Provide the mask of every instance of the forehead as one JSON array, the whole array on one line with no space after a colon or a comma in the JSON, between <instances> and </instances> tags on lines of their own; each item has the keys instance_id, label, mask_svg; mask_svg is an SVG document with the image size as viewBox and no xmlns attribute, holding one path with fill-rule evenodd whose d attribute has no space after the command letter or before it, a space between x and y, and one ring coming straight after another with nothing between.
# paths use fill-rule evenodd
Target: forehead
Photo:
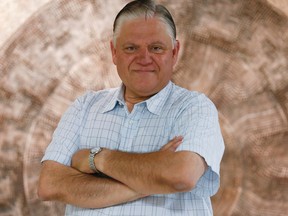
<instances>
[{"instance_id":1,"label":"forehead","mask_svg":"<svg viewBox=\"0 0 288 216\"><path fill-rule=\"evenodd\" d=\"M147 18L149 19L141 18L134 18L136 19L128 20L124 21L121 26L119 34L117 40L125 41L130 40L134 40L138 41L145 40L147 41L152 40L162 40L164 41L168 39L170 42L171 38L167 29L167 25L161 20L157 18Z\"/></svg>"}]
</instances>

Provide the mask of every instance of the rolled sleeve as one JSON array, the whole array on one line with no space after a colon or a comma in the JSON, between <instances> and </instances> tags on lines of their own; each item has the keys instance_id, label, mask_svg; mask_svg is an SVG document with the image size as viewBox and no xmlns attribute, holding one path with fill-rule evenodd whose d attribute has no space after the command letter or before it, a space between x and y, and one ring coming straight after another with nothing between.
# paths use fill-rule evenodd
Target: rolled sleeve
<instances>
[{"instance_id":1,"label":"rolled sleeve","mask_svg":"<svg viewBox=\"0 0 288 216\"><path fill-rule=\"evenodd\" d=\"M199 180L193 192L202 196L206 195L213 196L217 191L220 184L220 164L224 151L224 144L219 124L217 108L205 95L201 94L189 102L178 117L175 123L174 132L175 135L182 135L184 138L183 143L179 146L178 151L185 150L194 152L203 157L209 167L204 174Z\"/></svg>"},{"instance_id":2,"label":"rolled sleeve","mask_svg":"<svg viewBox=\"0 0 288 216\"><path fill-rule=\"evenodd\" d=\"M78 149L80 137L79 135L81 127L82 115L82 111L83 97L80 97L71 105L63 115L55 131L54 131L51 143L48 146L45 152L45 154L41 161L42 162L46 160L53 160L65 165L70 166L72 156Z\"/></svg>"}]
</instances>

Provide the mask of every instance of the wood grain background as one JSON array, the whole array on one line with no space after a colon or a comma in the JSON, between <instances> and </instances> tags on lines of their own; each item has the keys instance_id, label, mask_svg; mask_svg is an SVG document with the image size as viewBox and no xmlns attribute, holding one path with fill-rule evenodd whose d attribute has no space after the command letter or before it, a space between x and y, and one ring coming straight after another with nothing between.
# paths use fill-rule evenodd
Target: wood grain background
<instances>
[{"instance_id":1,"label":"wood grain background","mask_svg":"<svg viewBox=\"0 0 288 216\"><path fill-rule=\"evenodd\" d=\"M288 209L288 53L288 2L284 0L182 0L174 1L158 0L169 8L174 16L178 27L178 34L182 47L179 60L172 81L186 88L203 92L211 98L218 108L221 126L226 146L221 172L221 187L217 195L213 197L215 215L239 216L237 215L282 216L287 215ZM40 159L62 114L75 98L89 89L97 90L117 86L121 83L111 62L109 43L113 19L118 11L128 1L124 0L69 0L1 0L0 5L0 195L0 216L28 216L63 215L63 204L39 201L36 194L36 188L40 167Z\"/></svg>"}]
</instances>

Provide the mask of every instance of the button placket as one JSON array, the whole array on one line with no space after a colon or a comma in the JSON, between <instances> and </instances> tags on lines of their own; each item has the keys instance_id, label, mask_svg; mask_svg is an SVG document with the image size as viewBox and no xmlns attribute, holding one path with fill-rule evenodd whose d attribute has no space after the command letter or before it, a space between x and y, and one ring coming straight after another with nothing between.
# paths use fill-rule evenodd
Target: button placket
<instances>
[{"instance_id":1,"label":"button placket","mask_svg":"<svg viewBox=\"0 0 288 216\"><path fill-rule=\"evenodd\" d=\"M122 150L129 151L132 149L133 143L134 141L135 143L135 137L137 136L139 124L139 119L140 121L142 110L143 112L143 107L138 105L135 105L133 112L129 114L126 118L124 122L123 127L121 130L121 143L120 145Z\"/></svg>"}]
</instances>

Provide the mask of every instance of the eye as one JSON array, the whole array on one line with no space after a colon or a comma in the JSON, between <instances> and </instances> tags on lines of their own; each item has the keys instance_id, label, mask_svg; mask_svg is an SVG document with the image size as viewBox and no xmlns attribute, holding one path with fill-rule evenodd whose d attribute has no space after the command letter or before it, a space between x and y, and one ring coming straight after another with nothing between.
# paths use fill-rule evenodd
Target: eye
<instances>
[{"instance_id":1,"label":"eye","mask_svg":"<svg viewBox=\"0 0 288 216\"><path fill-rule=\"evenodd\" d=\"M127 53L134 53L137 49L137 47L135 46L126 46L128 47L124 47L124 51Z\"/></svg>"},{"instance_id":2,"label":"eye","mask_svg":"<svg viewBox=\"0 0 288 216\"><path fill-rule=\"evenodd\" d=\"M154 45L150 47L150 51L154 53L163 53L164 51L164 50L163 46L158 45Z\"/></svg>"}]
</instances>

